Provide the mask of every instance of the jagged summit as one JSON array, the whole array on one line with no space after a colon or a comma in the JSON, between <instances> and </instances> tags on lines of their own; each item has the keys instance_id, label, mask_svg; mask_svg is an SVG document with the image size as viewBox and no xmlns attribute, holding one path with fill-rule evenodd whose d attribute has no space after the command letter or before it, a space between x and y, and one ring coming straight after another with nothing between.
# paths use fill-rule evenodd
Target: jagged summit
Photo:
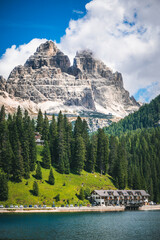
<instances>
[{"instance_id":1,"label":"jagged summit","mask_svg":"<svg viewBox=\"0 0 160 240\"><path fill-rule=\"evenodd\" d=\"M43 43L39 46L34 54L35 55L41 53L41 54L45 54L49 56L53 56L57 54L57 52L61 52L60 51L57 47L55 43L53 41L49 40L50 41L45 41L47 42Z\"/></svg>"},{"instance_id":2,"label":"jagged summit","mask_svg":"<svg viewBox=\"0 0 160 240\"><path fill-rule=\"evenodd\" d=\"M47 42L42 44L38 47L36 51L26 62L24 66L25 67L31 67L32 69L36 69L40 68L44 66L49 67L53 67L60 68L63 72L67 72L67 71L70 66L70 61L68 57L69 56L64 55L64 53L59 50L56 45L53 41L47 41Z\"/></svg>"},{"instance_id":3,"label":"jagged summit","mask_svg":"<svg viewBox=\"0 0 160 240\"><path fill-rule=\"evenodd\" d=\"M73 66L70 66L70 61L67 55L57 48L56 44L52 41L48 41L45 43L41 44L33 55L29 57L24 66L18 66L14 68L8 78L7 83L1 76L0 81L0 90L15 101L21 102L27 108L29 101L29 106L32 112L36 112L40 107L45 111L52 113L58 112L60 110L67 112L92 111L108 114L109 113L118 116L123 117L129 113L137 110L139 106L135 99L129 97L129 93L124 89L122 75L117 72L113 73L111 69L106 66L103 62L95 58L94 54L90 51L86 50L77 52L74 61Z\"/></svg>"}]
</instances>

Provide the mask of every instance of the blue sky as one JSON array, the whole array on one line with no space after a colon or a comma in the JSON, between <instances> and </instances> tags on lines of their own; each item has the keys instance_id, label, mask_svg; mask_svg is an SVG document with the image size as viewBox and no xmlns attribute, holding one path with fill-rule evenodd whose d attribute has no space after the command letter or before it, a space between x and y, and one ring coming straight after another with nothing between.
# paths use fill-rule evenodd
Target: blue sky
<instances>
[{"instance_id":1,"label":"blue sky","mask_svg":"<svg viewBox=\"0 0 160 240\"><path fill-rule=\"evenodd\" d=\"M37 47L43 42L47 40L53 40L64 53L68 55L72 63L77 50L88 49L94 52L95 56L100 59L114 71L122 72L125 89L139 101L148 102L160 93L160 75L159 71L160 61L160 16L159 12L160 6L160 0L136 0L132 1L126 0L41 0L0 0L0 30L1 34L0 41L0 75L2 75L7 79L9 74L14 67L19 64L23 65L29 56L34 53Z\"/></svg>"},{"instance_id":2,"label":"blue sky","mask_svg":"<svg viewBox=\"0 0 160 240\"><path fill-rule=\"evenodd\" d=\"M42 1L38 0L0 0L0 7L1 11L0 18L0 32L2 33L0 39L0 56L4 53L7 48L13 45L20 45L28 42L35 38L43 38L55 40L59 42L61 37L65 34L65 31L68 26L70 19L78 19L79 17L83 17L86 11L85 8L85 4L90 1L82 0L46 0Z\"/></svg>"}]
</instances>

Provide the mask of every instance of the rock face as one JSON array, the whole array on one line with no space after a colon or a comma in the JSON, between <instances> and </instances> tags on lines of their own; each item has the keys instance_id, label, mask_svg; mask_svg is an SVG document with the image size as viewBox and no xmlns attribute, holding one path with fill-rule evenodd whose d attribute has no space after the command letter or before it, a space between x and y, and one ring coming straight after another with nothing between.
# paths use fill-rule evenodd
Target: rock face
<instances>
[{"instance_id":1,"label":"rock face","mask_svg":"<svg viewBox=\"0 0 160 240\"><path fill-rule=\"evenodd\" d=\"M70 62L68 56L64 55L57 47L53 41L48 41L44 44L42 44L38 47L36 52L28 59L24 65L15 67L11 73L7 81L0 77L0 91L6 91L8 95L16 101L31 102L35 109L40 107L45 111L54 113L60 110L68 112L72 111L77 112L81 110L90 111L96 111L107 114L110 113L117 116L123 117L133 111L138 110L139 105L134 98L130 98L128 92L124 89L122 76L119 72L114 73L103 63L95 58L92 52L86 51L78 52L74 60L73 66L70 66Z\"/></svg>"}]
</instances>

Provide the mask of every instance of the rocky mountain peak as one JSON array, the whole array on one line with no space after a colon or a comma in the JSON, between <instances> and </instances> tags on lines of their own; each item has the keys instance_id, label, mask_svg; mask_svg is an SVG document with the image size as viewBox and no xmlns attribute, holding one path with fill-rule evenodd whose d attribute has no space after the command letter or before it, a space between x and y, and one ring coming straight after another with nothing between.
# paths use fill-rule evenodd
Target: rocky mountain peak
<instances>
[{"instance_id":1,"label":"rocky mountain peak","mask_svg":"<svg viewBox=\"0 0 160 240\"><path fill-rule=\"evenodd\" d=\"M49 67L54 67L59 68L63 71L61 72L67 72L67 71L70 66L70 61L67 55L63 55L65 54L59 50L56 45L53 41L47 41L39 46L36 51L26 62L24 66L27 67L31 67L32 69L36 69L40 68L44 66Z\"/></svg>"},{"instance_id":2,"label":"rocky mountain peak","mask_svg":"<svg viewBox=\"0 0 160 240\"><path fill-rule=\"evenodd\" d=\"M81 72L82 73L94 75L101 75L102 77L106 77L108 72L108 74L111 74L112 72L112 70L106 66L103 62L99 60L95 57L93 52L89 50L83 50L78 52L77 52L75 57L73 65L74 67L79 69Z\"/></svg>"},{"instance_id":3,"label":"rocky mountain peak","mask_svg":"<svg viewBox=\"0 0 160 240\"><path fill-rule=\"evenodd\" d=\"M39 54L41 55L54 56L58 53L56 52L60 52L60 51L57 47L55 43L52 41L46 41L46 42L41 44L37 49L34 55L39 55Z\"/></svg>"},{"instance_id":4,"label":"rocky mountain peak","mask_svg":"<svg viewBox=\"0 0 160 240\"><path fill-rule=\"evenodd\" d=\"M136 110L140 107L134 98L130 98L128 91L125 90L123 86L123 81L121 73L117 72L113 73L111 69L106 66L103 62L96 58L92 52L88 50L77 52L74 61L73 66L70 66L69 57L59 50L54 42L48 41L45 43L40 45L32 56L31 55L24 65L25 66L18 66L14 68L8 78L7 82L0 76L0 88L1 92L6 92L9 97L11 97L10 103L13 101L24 104L30 111L35 112L35 108L42 108L42 111L46 111L49 113L56 113L61 110L67 113L78 113L82 111L88 111L99 112L105 114L112 114L119 117L122 117Z\"/></svg>"}]
</instances>

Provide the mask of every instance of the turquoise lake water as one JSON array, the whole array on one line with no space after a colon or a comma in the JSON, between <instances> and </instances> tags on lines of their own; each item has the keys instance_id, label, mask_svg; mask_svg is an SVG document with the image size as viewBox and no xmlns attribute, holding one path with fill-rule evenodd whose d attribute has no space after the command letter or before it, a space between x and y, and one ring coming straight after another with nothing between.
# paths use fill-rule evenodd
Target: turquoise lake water
<instances>
[{"instance_id":1,"label":"turquoise lake water","mask_svg":"<svg viewBox=\"0 0 160 240\"><path fill-rule=\"evenodd\" d=\"M49 240L109 240L160 240L160 211L128 211L124 212L101 212L91 213L93 212L85 213L29 213L23 214L24 213L19 213L0 214L0 240L36 240L42 240L40 239Z\"/></svg>"}]
</instances>

